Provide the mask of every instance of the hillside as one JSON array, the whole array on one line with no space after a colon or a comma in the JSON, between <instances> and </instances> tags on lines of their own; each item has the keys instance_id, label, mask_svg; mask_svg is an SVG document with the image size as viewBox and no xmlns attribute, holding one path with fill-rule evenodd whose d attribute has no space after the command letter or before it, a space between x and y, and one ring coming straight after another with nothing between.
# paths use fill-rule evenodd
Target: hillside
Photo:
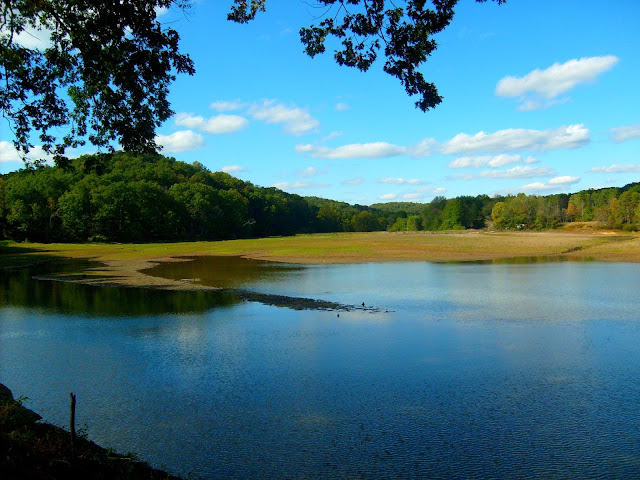
<instances>
[{"instance_id":1,"label":"hillside","mask_svg":"<svg viewBox=\"0 0 640 480\"><path fill-rule=\"evenodd\" d=\"M0 176L0 239L45 242L144 242L213 240L266 237L306 233L483 229L487 227L506 230L553 229L567 222L595 222L598 226L633 231L640 226L640 182L620 187L544 196L522 194L499 197L484 195L447 198L440 196L425 204L403 202L381 203L370 206L354 205L332 200L287 193L273 187L259 187L222 172L211 172L198 162L190 164L160 155L140 155L118 152L113 154L85 155L73 160L67 168L53 167L25 169Z\"/></svg>"}]
</instances>

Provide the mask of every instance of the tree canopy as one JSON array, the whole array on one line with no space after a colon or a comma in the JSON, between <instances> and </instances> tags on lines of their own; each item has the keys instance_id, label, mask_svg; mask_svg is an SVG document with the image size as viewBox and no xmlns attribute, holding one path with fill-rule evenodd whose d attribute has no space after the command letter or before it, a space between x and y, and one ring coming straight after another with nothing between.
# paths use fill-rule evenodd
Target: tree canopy
<instances>
[{"instance_id":1,"label":"tree canopy","mask_svg":"<svg viewBox=\"0 0 640 480\"><path fill-rule=\"evenodd\" d=\"M566 222L589 222L593 228L614 228L632 231L640 229L640 184L544 196L519 194L502 197L464 196L449 199L437 195L429 204L396 202L362 206L315 197L303 197L273 188L259 187L222 172L210 172L198 162L190 164L160 155L117 152L112 154L87 155L71 160L67 168L56 166L21 170L0 176L0 239L43 241L107 241L128 242L214 240L314 233L388 230L399 231L480 229L487 227L502 230L538 230L555 228Z\"/></svg>"},{"instance_id":2,"label":"tree canopy","mask_svg":"<svg viewBox=\"0 0 640 480\"><path fill-rule=\"evenodd\" d=\"M0 109L14 131L16 148L26 155L31 147L31 132L37 132L45 152L53 154L57 163L65 163L64 149L84 144L87 139L100 148L116 142L125 150L143 152L156 151L155 129L173 114L167 98L175 73L194 73L194 66L188 55L180 53L178 46L179 36L175 30L163 27L157 19L157 9L174 5L184 9L190 4L184 0L4 0L0 14ZM49 46L43 49L25 47L16 40L17 36L27 29L50 32ZM63 127L67 130L62 139L56 138L55 129Z\"/></svg>"},{"instance_id":3,"label":"tree canopy","mask_svg":"<svg viewBox=\"0 0 640 480\"><path fill-rule=\"evenodd\" d=\"M163 26L157 17L159 9L175 7L185 10L191 6L190 0L3 0L0 10L0 110L13 131L15 147L26 157L33 145L33 135L37 135L45 152L53 155L57 164L66 164L65 149L89 142L100 148L111 148L115 142L124 150L145 153L158 151L154 131L173 114L168 99L169 88L177 73L195 73L192 60L179 50L179 36L176 30ZM386 59L383 66L384 71L397 78L410 96L417 96L416 106L425 112L443 101L435 85L425 79L419 68L438 46L433 37L450 23L458 0L407 0L403 1L371 0L316 0L317 5L325 9L319 24L300 28L300 37L306 53L312 57L325 51L331 38L340 42L333 54L337 64L368 71L382 50ZM232 0L227 18L245 24L266 8L266 0ZM27 31L47 32L51 37L46 48L30 48L17 41L18 34ZM65 133L58 138L59 128ZM493 0L500 4L507 0Z\"/></svg>"},{"instance_id":4,"label":"tree canopy","mask_svg":"<svg viewBox=\"0 0 640 480\"><path fill-rule=\"evenodd\" d=\"M339 65L357 68L366 72L376 60L381 49L385 56L384 71L397 78L410 96L418 96L415 106L425 112L443 101L435 85L425 79L419 68L437 48L437 42L432 37L448 26L454 15L454 8L459 0L433 0L429 6L426 0L406 0L401 2L390 0L315 0L319 7L325 7L323 19L319 24L301 28L300 37L306 53L312 57L326 51L327 41L333 37L340 41L341 46L334 51L334 58ZM257 13L265 10L265 0L235 0L229 19L243 23L254 18ZM494 0L500 5L507 0ZM480 4L487 0L475 0Z\"/></svg>"}]
</instances>

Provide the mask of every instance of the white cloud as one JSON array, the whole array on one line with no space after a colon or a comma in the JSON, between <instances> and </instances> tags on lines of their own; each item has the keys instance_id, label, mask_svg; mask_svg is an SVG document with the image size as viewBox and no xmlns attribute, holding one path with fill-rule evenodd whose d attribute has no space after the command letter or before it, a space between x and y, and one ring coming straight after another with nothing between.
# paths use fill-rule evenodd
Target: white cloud
<instances>
[{"instance_id":1,"label":"white cloud","mask_svg":"<svg viewBox=\"0 0 640 480\"><path fill-rule=\"evenodd\" d=\"M516 129L507 129L488 134L482 131L472 135L462 133L455 136L440 147L441 152L447 154L470 153L498 153L520 151L539 151L576 148L586 144L590 141L589 130L581 124L577 124L546 130Z\"/></svg>"},{"instance_id":2,"label":"white cloud","mask_svg":"<svg viewBox=\"0 0 640 480\"><path fill-rule=\"evenodd\" d=\"M30 26L26 26L19 34L13 36L13 42L25 48L32 49L45 50L51 46L51 37L52 31L46 28L40 27L36 29ZM9 31L5 29L0 29L0 35L4 36L9 34Z\"/></svg>"},{"instance_id":3,"label":"white cloud","mask_svg":"<svg viewBox=\"0 0 640 480\"><path fill-rule=\"evenodd\" d=\"M204 146L204 139L201 135L189 130L179 131L169 135L157 135L155 139L158 144L162 146L165 152L172 153L179 153L197 149Z\"/></svg>"},{"instance_id":4,"label":"white cloud","mask_svg":"<svg viewBox=\"0 0 640 480\"><path fill-rule=\"evenodd\" d=\"M525 191L537 191L546 190L550 188L549 185L541 182L535 182L523 186L523 187L520 188Z\"/></svg>"},{"instance_id":5,"label":"white cloud","mask_svg":"<svg viewBox=\"0 0 640 480\"><path fill-rule=\"evenodd\" d=\"M403 194L402 197L405 200L409 200L413 201L422 200L426 198L435 196L436 195L440 195L445 193L446 189L441 187L435 188L428 188L424 187L412 192Z\"/></svg>"},{"instance_id":6,"label":"white cloud","mask_svg":"<svg viewBox=\"0 0 640 480\"><path fill-rule=\"evenodd\" d=\"M617 164L613 164L613 165L606 167L605 166L595 167L586 172L599 173L631 173L640 172L640 164L631 164L627 165Z\"/></svg>"},{"instance_id":7,"label":"white cloud","mask_svg":"<svg viewBox=\"0 0 640 480\"><path fill-rule=\"evenodd\" d=\"M233 165L229 166L223 166L221 169L222 172L229 173L239 173L245 171L245 168L242 167L238 165Z\"/></svg>"},{"instance_id":8,"label":"white cloud","mask_svg":"<svg viewBox=\"0 0 640 480\"><path fill-rule=\"evenodd\" d=\"M15 148L12 142L4 141L0 141L0 163L11 163L15 162L20 163L24 161L20 154ZM30 149L26 157L26 161L37 161L42 160L49 163L52 163L52 155L45 153L41 146L36 146Z\"/></svg>"},{"instance_id":9,"label":"white cloud","mask_svg":"<svg viewBox=\"0 0 640 480\"><path fill-rule=\"evenodd\" d=\"M242 102L238 101L215 101L210 104L210 108L211 108L219 112L232 111L237 110L243 107Z\"/></svg>"},{"instance_id":10,"label":"white cloud","mask_svg":"<svg viewBox=\"0 0 640 480\"><path fill-rule=\"evenodd\" d=\"M316 168L312 166L310 166L298 172L298 176L301 177L312 177L325 174L327 173L327 168L319 170Z\"/></svg>"},{"instance_id":11,"label":"white cloud","mask_svg":"<svg viewBox=\"0 0 640 480\"><path fill-rule=\"evenodd\" d=\"M548 167L539 167L518 166L502 171L484 171L479 174L480 177L485 178L500 178L509 179L520 178L547 177L553 175L554 171Z\"/></svg>"},{"instance_id":12,"label":"white cloud","mask_svg":"<svg viewBox=\"0 0 640 480\"><path fill-rule=\"evenodd\" d=\"M406 155L420 157L430 155L432 146L436 143L431 139L425 139L417 144L409 147L396 145L385 142L378 142L344 145L336 148L332 148L308 144L296 146L296 152L307 154L314 158L340 159L363 158L383 158Z\"/></svg>"},{"instance_id":13,"label":"white cloud","mask_svg":"<svg viewBox=\"0 0 640 480\"><path fill-rule=\"evenodd\" d=\"M536 69L522 77L506 76L499 81L496 87L495 94L504 97L521 97L522 103L520 110L531 110L548 106L548 103L541 103L536 99L525 99L524 97L530 94L536 97L550 100L572 89L578 84L594 80L598 75L611 69L620 61L616 56L608 55L609 56L588 57L570 60L562 64L556 63L544 70Z\"/></svg>"},{"instance_id":14,"label":"white cloud","mask_svg":"<svg viewBox=\"0 0 640 480\"><path fill-rule=\"evenodd\" d=\"M543 104L539 101L530 99L526 99L518 108L518 110L523 111L531 111L541 109L543 108Z\"/></svg>"},{"instance_id":15,"label":"white cloud","mask_svg":"<svg viewBox=\"0 0 640 480\"><path fill-rule=\"evenodd\" d=\"M207 119L201 116L195 116L185 113L180 113L175 116L175 124L192 129L196 129L213 134L223 134L236 132L246 127L249 123L247 119L241 116L235 115L230 115L222 114L211 117Z\"/></svg>"},{"instance_id":16,"label":"white cloud","mask_svg":"<svg viewBox=\"0 0 640 480\"><path fill-rule=\"evenodd\" d=\"M364 179L360 177L361 178L357 178L345 180L342 182L341 183L345 185L361 185L364 181Z\"/></svg>"},{"instance_id":17,"label":"white cloud","mask_svg":"<svg viewBox=\"0 0 640 480\"><path fill-rule=\"evenodd\" d=\"M577 182L581 179L579 177L571 176L559 176L561 177L557 177L550 179L548 183L551 185L563 185L572 184Z\"/></svg>"},{"instance_id":18,"label":"white cloud","mask_svg":"<svg viewBox=\"0 0 640 480\"><path fill-rule=\"evenodd\" d=\"M402 155L406 152L404 148L384 142L373 142L375 143L355 144L350 144L335 148L310 145L311 144L295 146L298 153L306 153L315 158L343 159L358 158L383 158L393 156Z\"/></svg>"},{"instance_id":19,"label":"white cloud","mask_svg":"<svg viewBox=\"0 0 640 480\"><path fill-rule=\"evenodd\" d=\"M453 178L457 178L465 180L471 180L480 178L501 179L518 179L540 177L547 177L552 176L556 173L548 167L517 166L506 170L493 170L483 171L477 174L459 174L453 175Z\"/></svg>"},{"instance_id":20,"label":"white cloud","mask_svg":"<svg viewBox=\"0 0 640 480\"><path fill-rule=\"evenodd\" d=\"M524 100L522 104L516 108L520 111L530 111L544 109L549 108L553 106L560 105L568 102L570 98L565 98L561 99L551 100L539 101L541 100L528 99Z\"/></svg>"},{"instance_id":21,"label":"white cloud","mask_svg":"<svg viewBox=\"0 0 640 480\"><path fill-rule=\"evenodd\" d=\"M481 168L486 167L497 168L516 163L526 163L528 164L538 162L534 157L528 157L525 159L520 155L515 155L499 154L501 155L489 156L470 156L460 157L454 160L447 165L450 168Z\"/></svg>"},{"instance_id":22,"label":"white cloud","mask_svg":"<svg viewBox=\"0 0 640 480\"><path fill-rule=\"evenodd\" d=\"M319 124L318 120L311 116L307 110L293 106L289 107L282 104L278 104L273 100L265 100L260 104L255 104L249 108L249 113L255 119L262 120L269 124L278 123L284 124L283 128L286 133L299 136L317 128Z\"/></svg>"},{"instance_id":23,"label":"white cloud","mask_svg":"<svg viewBox=\"0 0 640 480\"><path fill-rule=\"evenodd\" d=\"M322 138L321 141L321 142L325 142L331 139L339 137L343 135L343 132L339 131L333 131L328 135Z\"/></svg>"},{"instance_id":24,"label":"white cloud","mask_svg":"<svg viewBox=\"0 0 640 480\"><path fill-rule=\"evenodd\" d=\"M397 198L398 196L398 194L394 194L390 193L388 194L384 194L379 196L378 199L381 200L392 200Z\"/></svg>"},{"instance_id":25,"label":"white cloud","mask_svg":"<svg viewBox=\"0 0 640 480\"><path fill-rule=\"evenodd\" d=\"M350 108L348 104L341 102L340 102L336 104L335 109L338 111L345 111L350 109L348 108Z\"/></svg>"},{"instance_id":26,"label":"white cloud","mask_svg":"<svg viewBox=\"0 0 640 480\"><path fill-rule=\"evenodd\" d=\"M432 155L433 149L437 146L437 142L431 138L426 138L421 141L413 146L407 147L407 153L412 156L417 157L424 157Z\"/></svg>"},{"instance_id":27,"label":"white cloud","mask_svg":"<svg viewBox=\"0 0 640 480\"><path fill-rule=\"evenodd\" d=\"M559 190L565 188L580 181L580 177L570 176L562 176L550 179L547 183L537 182L532 183L525 185L521 187L523 191L536 191Z\"/></svg>"},{"instance_id":28,"label":"white cloud","mask_svg":"<svg viewBox=\"0 0 640 480\"><path fill-rule=\"evenodd\" d=\"M397 178L388 177L377 180L378 183L388 184L405 185L420 185L424 183L422 180L416 179L411 179Z\"/></svg>"},{"instance_id":29,"label":"white cloud","mask_svg":"<svg viewBox=\"0 0 640 480\"><path fill-rule=\"evenodd\" d=\"M402 197L405 200L411 200L409 201L419 200L423 198L424 194L418 192L415 192L411 193L403 194Z\"/></svg>"},{"instance_id":30,"label":"white cloud","mask_svg":"<svg viewBox=\"0 0 640 480\"><path fill-rule=\"evenodd\" d=\"M276 183L270 186L277 188L281 190L311 189L322 188L326 187L329 185L324 183L321 184L308 181L298 181L296 182L282 182Z\"/></svg>"},{"instance_id":31,"label":"white cloud","mask_svg":"<svg viewBox=\"0 0 640 480\"><path fill-rule=\"evenodd\" d=\"M318 147L315 147L311 144L299 144L301 145L296 145L295 149L297 153L308 153L313 152L313 150Z\"/></svg>"},{"instance_id":32,"label":"white cloud","mask_svg":"<svg viewBox=\"0 0 640 480\"><path fill-rule=\"evenodd\" d=\"M633 139L640 138L640 123L635 125L625 126L610 129L611 134L610 138L618 143Z\"/></svg>"},{"instance_id":33,"label":"white cloud","mask_svg":"<svg viewBox=\"0 0 640 480\"><path fill-rule=\"evenodd\" d=\"M21 162L22 160L18 152L14 147L14 145L10 142L4 141L0 141L0 163Z\"/></svg>"}]
</instances>

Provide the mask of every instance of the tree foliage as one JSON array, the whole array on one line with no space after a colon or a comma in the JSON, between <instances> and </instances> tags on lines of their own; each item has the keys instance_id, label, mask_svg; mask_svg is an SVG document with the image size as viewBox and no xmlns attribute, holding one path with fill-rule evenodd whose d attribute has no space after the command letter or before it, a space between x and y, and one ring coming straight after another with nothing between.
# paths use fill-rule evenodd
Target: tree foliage
<instances>
[{"instance_id":1,"label":"tree foliage","mask_svg":"<svg viewBox=\"0 0 640 480\"><path fill-rule=\"evenodd\" d=\"M68 167L43 167L23 170L0 176L0 238L48 242L57 241L106 241L131 242L169 240L214 240L281 235L327 231L367 231L385 229L387 225L382 212L376 209L320 199L308 199L273 188L258 187L221 172L210 172L199 163L189 164L156 154L139 154L118 152L113 154L85 155L70 161Z\"/></svg>"},{"instance_id":2,"label":"tree foliage","mask_svg":"<svg viewBox=\"0 0 640 480\"><path fill-rule=\"evenodd\" d=\"M435 85L425 79L419 68L438 47L434 36L448 26L454 15L454 9L459 0L434 0L430 2L423 0L388 1L382 0L316 0L316 6L324 10L323 18L319 24L301 28L300 37L306 53L311 57L325 52L327 42L333 37L341 43L334 51L334 59L341 66L353 67L366 72L377 59L380 52L384 53L384 71L397 78L410 96L417 96L416 106L424 112L440 104L442 100ZM258 12L265 10L266 0L235 0L228 19L243 23L252 20ZM501 4L507 0L494 0ZM481 4L487 0L475 0Z\"/></svg>"},{"instance_id":3,"label":"tree foliage","mask_svg":"<svg viewBox=\"0 0 640 480\"><path fill-rule=\"evenodd\" d=\"M541 196L523 194L492 198L485 195L449 198L438 196L428 203L395 202L365 206L314 197L303 197L273 188L259 187L222 172L210 172L198 162L190 164L156 154L139 154L118 152L113 154L85 155L71 161L68 167L44 167L25 169L0 176L0 238L46 242L61 241L104 241L133 242L183 240L216 240L323 232L442 230L492 228L500 230L551 229L570 221L593 222L606 227L628 230L640 230L640 183L623 187Z\"/></svg>"},{"instance_id":4,"label":"tree foliage","mask_svg":"<svg viewBox=\"0 0 640 480\"><path fill-rule=\"evenodd\" d=\"M145 153L158 151L154 130L173 114L168 99L169 87L177 73L194 74L194 66L189 56L179 51L179 35L174 29L164 27L157 18L158 9L175 7L185 10L191 6L190 0L3 0L0 10L0 111L13 129L15 147L26 157L33 145L33 135L37 134L45 152L53 155L57 164L66 165L65 149L85 144L87 140L98 147L110 149L115 142L124 150ZM424 78L420 68L437 47L434 36L451 23L458 0L408 0L399 2L380 0L316 0L316 5L325 11L319 24L301 28L300 37L306 53L312 57L325 51L331 38L341 42L334 52L336 63L367 71L383 51L384 58L383 71L397 78L410 96L417 96L416 106L425 112L443 101L435 85ZM266 9L266 0L233 0L227 19L245 24ZM51 36L46 48L27 48L16 40L19 34L29 31ZM63 130L62 139L57 136L59 129ZM507 0L493 0L500 4Z\"/></svg>"},{"instance_id":5,"label":"tree foliage","mask_svg":"<svg viewBox=\"0 0 640 480\"><path fill-rule=\"evenodd\" d=\"M611 188L584 191L571 195L567 209L571 214L571 220L588 222L593 221L600 222L612 228L628 230L640 230L640 184L636 183L625 186L621 189Z\"/></svg>"},{"instance_id":6,"label":"tree foliage","mask_svg":"<svg viewBox=\"0 0 640 480\"><path fill-rule=\"evenodd\" d=\"M26 155L32 147L31 132L37 132L45 152L53 154L57 163L66 163L65 148L81 146L87 140L99 147L107 147L116 141L125 151L149 152L157 150L154 130L173 114L168 99L169 86L174 79L174 73L195 73L192 61L178 50L179 35L175 30L163 27L157 18L157 9L174 5L186 9L189 2L177 0L4 0L0 13L0 110L13 129L16 148ZM15 41L20 33L33 30L43 35L50 33L49 45L45 48L28 48ZM56 136L56 129L63 127L66 132L61 139Z\"/></svg>"}]
</instances>

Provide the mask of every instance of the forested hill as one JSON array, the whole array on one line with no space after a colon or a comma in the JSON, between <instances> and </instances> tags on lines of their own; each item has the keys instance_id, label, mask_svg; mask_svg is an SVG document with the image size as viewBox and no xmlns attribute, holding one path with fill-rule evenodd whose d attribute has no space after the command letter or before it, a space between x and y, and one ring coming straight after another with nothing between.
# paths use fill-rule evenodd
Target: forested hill
<instances>
[{"instance_id":1,"label":"forested hill","mask_svg":"<svg viewBox=\"0 0 640 480\"><path fill-rule=\"evenodd\" d=\"M369 208L324 200L314 201L273 188L258 187L221 172L211 172L197 162L190 164L160 155L141 155L119 152L114 154L86 155L73 160L69 168L45 167L34 170L23 170L0 176L0 238L46 242L61 241L98 241L139 242L168 240L225 239L287 235L299 233L353 230L377 230L386 228L386 222L378 223L381 213Z\"/></svg>"},{"instance_id":2,"label":"forested hill","mask_svg":"<svg viewBox=\"0 0 640 480\"><path fill-rule=\"evenodd\" d=\"M439 196L428 204L406 203L386 203L367 207L313 197L303 197L276 189L256 186L221 172L211 172L197 162L190 164L159 155L138 155L119 152L114 154L86 155L73 160L68 168L44 167L33 170L26 169L0 176L0 238L46 242L61 241L98 241L139 242L169 240L213 240L323 232L394 230L433 230L481 228L491 224L496 228L552 228L565 221L598 221L610 228L638 229L640 222L640 183L620 187L546 196L524 195L491 198L485 195L447 199Z\"/></svg>"}]
</instances>

